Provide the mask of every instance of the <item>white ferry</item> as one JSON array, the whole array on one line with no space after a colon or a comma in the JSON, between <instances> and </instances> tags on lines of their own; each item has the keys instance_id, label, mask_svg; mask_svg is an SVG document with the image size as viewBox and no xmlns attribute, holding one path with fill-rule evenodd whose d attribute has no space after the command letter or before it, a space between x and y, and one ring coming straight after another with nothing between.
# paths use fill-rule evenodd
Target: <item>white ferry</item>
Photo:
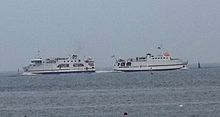
<instances>
[{"instance_id":1,"label":"white ferry","mask_svg":"<svg viewBox=\"0 0 220 117\"><path fill-rule=\"evenodd\" d=\"M23 67L24 72L23 75L30 75L43 74L52 74L69 73L87 72L94 72L96 71L95 66L94 60L90 57L85 58L84 60L80 59L79 59L77 55L72 55L72 56L60 58L51 58L43 59L40 57L39 57L32 59L30 65Z\"/></svg>"},{"instance_id":2,"label":"white ferry","mask_svg":"<svg viewBox=\"0 0 220 117\"><path fill-rule=\"evenodd\" d=\"M167 52L164 53L160 55L155 56L149 53L145 56L133 58L123 59L116 59L116 61L114 65L114 70L117 71L131 72L134 71L145 71L162 70L172 70L181 69L185 69L187 64L188 64L188 61L185 61L181 59L171 57L171 55Z\"/></svg>"}]
</instances>

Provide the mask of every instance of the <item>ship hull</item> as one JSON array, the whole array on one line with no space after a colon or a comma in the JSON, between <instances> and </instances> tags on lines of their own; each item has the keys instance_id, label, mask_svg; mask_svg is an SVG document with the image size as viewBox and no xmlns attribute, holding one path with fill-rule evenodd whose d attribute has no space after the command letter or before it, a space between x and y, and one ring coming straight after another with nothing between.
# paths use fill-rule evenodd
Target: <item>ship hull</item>
<instances>
[{"instance_id":1,"label":"ship hull","mask_svg":"<svg viewBox=\"0 0 220 117\"><path fill-rule=\"evenodd\" d=\"M23 75L32 74L30 75L44 74L63 74L78 73L92 73L96 71L97 70L47 70L49 71L41 70L36 70L34 71L24 72Z\"/></svg>"},{"instance_id":2,"label":"ship hull","mask_svg":"<svg viewBox=\"0 0 220 117\"><path fill-rule=\"evenodd\" d=\"M150 66L144 67L140 66L132 67L128 67L118 68L114 68L114 71L120 71L127 72L131 72L146 71L160 71L173 70L184 69L185 67L185 65L174 65L176 66L172 65L168 65L166 66L152 66L148 67Z\"/></svg>"}]
</instances>

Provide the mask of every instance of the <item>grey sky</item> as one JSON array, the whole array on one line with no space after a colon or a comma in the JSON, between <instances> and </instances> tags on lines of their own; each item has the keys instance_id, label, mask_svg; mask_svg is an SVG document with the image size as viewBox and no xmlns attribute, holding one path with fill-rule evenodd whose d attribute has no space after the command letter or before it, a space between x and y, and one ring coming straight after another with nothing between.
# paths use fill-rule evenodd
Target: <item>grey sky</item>
<instances>
[{"instance_id":1,"label":"grey sky","mask_svg":"<svg viewBox=\"0 0 220 117\"><path fill-rule=\"evenodd\" d=\"M111 56L114 55L123 57L144 55L148 52L157 53L156 47L161 44L176 57L188 59L190 63L200 61L204 63L220 63L220 57L220 0L0 0L0 71L16 70L18 68L29 63L30 58L36 54L37 50L41 50L41 55L46 57L63 56L70 54L74 52L83 55L88 55L95 58L97 67L111 67L113 63Z\"/></svg>"}]
</instances>

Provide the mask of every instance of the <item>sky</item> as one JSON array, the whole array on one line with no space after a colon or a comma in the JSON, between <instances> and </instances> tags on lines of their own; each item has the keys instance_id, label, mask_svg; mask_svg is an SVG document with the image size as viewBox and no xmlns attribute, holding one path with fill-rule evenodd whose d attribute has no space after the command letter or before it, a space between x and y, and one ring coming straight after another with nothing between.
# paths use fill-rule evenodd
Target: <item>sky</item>
<instances>
[{"instance_id":1,"label":"sky","mask_svg":"<svg viewBox=\"0 0 220 117\"><path fill-rule=\"evenodd\" d=\"M195 63L199 61L202 63L220 63L220 0L0 0L0 71L14 71L28 64L40 49L42 57L57 57L66 56L75 53L81 56L90 56L94 58L97 67L111 67L115 61L110 57L113 55L122 58L140 56L144 56L149 52L153 54L159 54L157 47L162 45L165 50L169 51L174 57L186 59L191 63Z\"/></svg>"}]
</instances>

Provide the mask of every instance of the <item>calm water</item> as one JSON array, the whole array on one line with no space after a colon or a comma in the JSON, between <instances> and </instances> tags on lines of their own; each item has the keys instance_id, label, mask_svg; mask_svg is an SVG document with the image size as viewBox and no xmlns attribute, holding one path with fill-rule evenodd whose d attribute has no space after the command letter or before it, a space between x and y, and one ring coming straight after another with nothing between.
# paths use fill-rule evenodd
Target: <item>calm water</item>
<instances>
[{"instance_id":1,"label":"calm water","mask_svg":"<svg viewBox=\"0 0 220 117\"><path fill-rule=\"evenodd\" d=\"M199 69L193 68L185 70L154 72L153 73L147 72L119 73L103 72L88 74L49 75L31 76L17 76L10 73L2 73L0 76L0 117L25 117L124 117L123 113L127 112L129 117L153 117L157 116L172 117L220 117L220 67L205 67L207 68Z\"/></svg>"}]
</instances>

